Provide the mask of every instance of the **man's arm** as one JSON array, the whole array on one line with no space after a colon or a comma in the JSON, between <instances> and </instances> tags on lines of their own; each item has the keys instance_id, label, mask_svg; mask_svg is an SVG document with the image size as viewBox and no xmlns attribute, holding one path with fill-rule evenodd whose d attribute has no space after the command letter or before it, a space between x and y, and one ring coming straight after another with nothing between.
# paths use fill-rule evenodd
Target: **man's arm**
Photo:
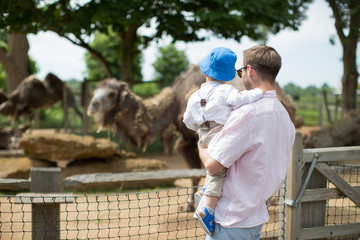
<instances>
[{"instance_id":1,"label":"man's arm","mask_svg":"<svg viewBox=\"0 0 360 240\"><path fill-rule=\"evenodd\" d=\"M203 148L198 145L200 159L202 160L203 164L207 170L210 174L214 174L224 169L225 167L213 158L207 153L207 148Z\"/></svg>"}]
</instances>

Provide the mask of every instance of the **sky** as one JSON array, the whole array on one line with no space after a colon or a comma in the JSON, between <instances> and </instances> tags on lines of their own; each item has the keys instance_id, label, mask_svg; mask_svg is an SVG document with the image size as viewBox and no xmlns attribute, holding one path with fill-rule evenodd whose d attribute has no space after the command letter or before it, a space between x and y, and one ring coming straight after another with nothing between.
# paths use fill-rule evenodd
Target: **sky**
<instances>
[{"instance_id":1,"label":"sky","mask_svg":"<svg viewBox=\"0 0 360 240\"><path fill-rule=\"evenodd\" d=\"M266 45L274 47L282 57L282 67L277 77L277 81L282 87L289 83L293 83L298 86L304 88L311 85L321 87L325 83L334 88L340 88L343 69L342 60L342 49L341 44L337 36L331 10L327 3L323 0L315 0L309 7L306 14L308 18L301 25L298 31L284 30L275 35L270 35ZM28 35L30 46L29 55L36 61L40 71L36 74L39 79L44 79L49 72L56 74L60 79L65 80L74 79L82 80L86 77L85 52L83 48L73 45L67 40L58 36L51 32L41 32L35 35L33 34ZM193 64L197 64L210 53L213 48L223 46L231 49L239 56L235 67L240 68L242 64L242 52L258 43L252 41L245 37L239 42L232 40L220 39L215 37L211 37L203 42L198 42L188 43L180 42L176 43L177 50L185 51L188 60ZM170 38L164 38L159 41L151 43L149 47L143 51L142 75L145 81L152 79L154 72L152 65L155 61L158 55L157 49L170 43ZM335 45L331 45L329 41L331 36L335 36ZM145 34L151 30L143 28L139 32ZM356 53L359 57L360 50Z\"/></svg>"}]
</instances>

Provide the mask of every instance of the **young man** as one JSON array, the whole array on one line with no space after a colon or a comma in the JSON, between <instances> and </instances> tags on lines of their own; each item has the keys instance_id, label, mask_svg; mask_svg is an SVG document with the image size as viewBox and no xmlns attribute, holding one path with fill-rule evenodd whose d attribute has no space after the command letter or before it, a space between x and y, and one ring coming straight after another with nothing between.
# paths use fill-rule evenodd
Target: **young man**
<instances>
[{"instance_id":1,"label":"young man","mask_svg":"<svg viewBox=\"0 0 360 240\"><path fill-rule=\"evenodd\" d=\"M274 48L259 45L244 51L243 62L244 66L237 71L247 90L259 88L265 92L263 98L234 110L230 115L222 130L213 138L207 149L199 146L199 153L204 165L210 174L214 174L225 168L228 168L223 188L223 194L217 204L215 214L215 229L212 236L207 235L206 239L219 239L223 240L230 239L259 239L263 225L269 218L266 201L279 190L285 178L295 135L295 129L286 110L277 98L273 85L276 77L281 67L281 58Z\"/></svg>"}]
</instances>

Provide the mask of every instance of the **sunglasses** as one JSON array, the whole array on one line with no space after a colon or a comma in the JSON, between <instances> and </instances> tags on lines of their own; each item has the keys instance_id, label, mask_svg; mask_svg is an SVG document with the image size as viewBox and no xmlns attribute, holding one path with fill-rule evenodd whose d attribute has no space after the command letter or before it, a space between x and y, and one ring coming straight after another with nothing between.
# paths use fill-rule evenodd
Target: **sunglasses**
<instances>
[{"instance_id":1,"label":"sunglasses","mask_svg":"<svg viewBox=\"0 0 360 240\"><path fill-rule=\"evenodd\" d=\"M249 65L247 65L247 66L241 67L241 68L236 70L237 73L240 78L242 78L242 71L246 69L248 68L246 67L250 66L253 70L255 70L257 69Z\"/></svg>"}]
</instances>

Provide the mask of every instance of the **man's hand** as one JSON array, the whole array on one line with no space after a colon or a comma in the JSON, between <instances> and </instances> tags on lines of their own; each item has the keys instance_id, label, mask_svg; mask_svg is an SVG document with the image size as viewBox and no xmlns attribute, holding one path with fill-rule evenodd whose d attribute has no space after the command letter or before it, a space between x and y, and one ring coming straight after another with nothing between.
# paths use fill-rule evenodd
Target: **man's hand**
<instances>
[{"instance_id":1,"label":"man's hand","mask_svg":"<svg viewBox=\"0 0 360 240\"><path fill-rule=\"evenodd\" d=\"M199 156L203 164L207 170L210 174L214 174L224 169L225 167L213 158L208 154L207 149L202 147L198 144L199 154Z\"/></svg>"}]
</instances>

